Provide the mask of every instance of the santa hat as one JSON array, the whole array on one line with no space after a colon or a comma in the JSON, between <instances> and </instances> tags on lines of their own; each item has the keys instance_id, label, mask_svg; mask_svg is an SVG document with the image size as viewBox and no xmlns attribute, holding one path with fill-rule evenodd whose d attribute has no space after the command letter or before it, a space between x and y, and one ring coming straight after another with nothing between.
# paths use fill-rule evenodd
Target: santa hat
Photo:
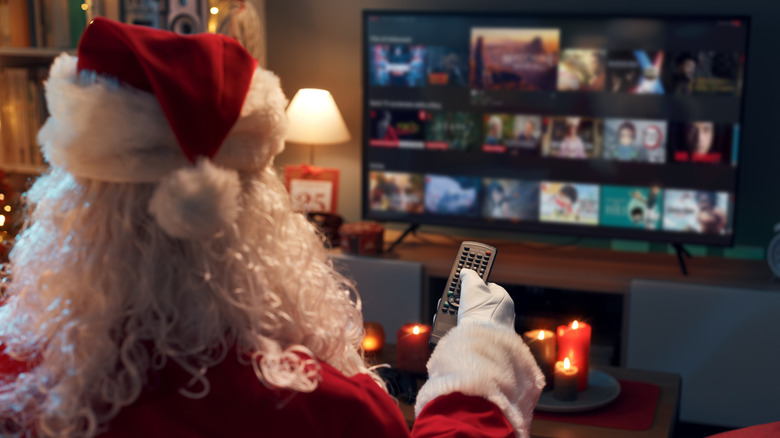
<instances>
[{"instance_id":1,"label":"santa hat","mask_svg":"<svg viewBox=\"0 0 780 438\"><path fill-rule=\"evenodd\" d=\"M46 98L51 116L38 134L43 153L52 166L63 168L76 177L119 183L156 183L149 210L164 230L173 237L188 238L211 235L233 223L239 211L240 173L260 172L283 147L286 124L284 111L287 102L274 75L257 67L257 63L237 41L223 35L205 34L187 36L141 26L128 25L97 17L86 28L79 44L77 58L63 53L54 61L46 85Z\"/></svg>"}]
</instances>

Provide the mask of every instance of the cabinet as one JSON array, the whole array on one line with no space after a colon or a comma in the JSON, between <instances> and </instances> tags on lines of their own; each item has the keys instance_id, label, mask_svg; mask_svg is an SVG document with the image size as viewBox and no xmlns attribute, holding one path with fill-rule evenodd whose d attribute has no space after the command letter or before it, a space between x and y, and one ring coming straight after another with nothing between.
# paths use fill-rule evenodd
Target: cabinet
<instances>
[{"instance_id":1,"label":"cabinet","mask_svg":"<svg viewBox=\"0 0 780 438\"><path fill-rule=\"evenodd\" d=\"M675 255L659 253L635 253L571 246L551 246L517 241L477 238L497 248L497 256L490 279L506 288L515 301L517 316L516 327L519 331L531 328L553 328L567 319L581 316L594 327L593 362L608 365L625 364L629 298L634 282L638 280L693 286L705 289L723 287L757 290L774 290L780 295L780 285L770 282L771 274L765 262L761 261L728 259L715 257L694 257L687 260L689 276L682 276ZM428 321L433 313L461 241L472 240L465 237L440 234L417 233L409 236L389 254L385 254L380 258L400 261L420 263L424 270L423 286L420 292L421 320ZM401 234L398 230L386 230L385 240L390 243ZM634 307L635 312L643 311Z\"/></svg>"}]
</instances>

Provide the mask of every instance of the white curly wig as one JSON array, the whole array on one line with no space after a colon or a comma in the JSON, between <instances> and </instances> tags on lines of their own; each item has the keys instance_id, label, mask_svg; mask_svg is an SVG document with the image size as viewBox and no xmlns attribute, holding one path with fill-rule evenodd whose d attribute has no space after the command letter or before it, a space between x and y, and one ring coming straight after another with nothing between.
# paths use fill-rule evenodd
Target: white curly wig
<instances>
[{"instance_id":1,"label":"white curly wig","mask_svg":"<svg viewBox=\"0 0 780 438\"><path fill-rule=\"evenodd\" d=\"M99 433L120 410L138 400L150 372L175 362L193 376L192 385L179 389L184 397L205 397L210 390L205 371L232 354L245 358L249 352L258 379L268 386L313 392L319 379L295 352L303 352L329 363L346 375L369 373L382 385L366 366L360 345L363 331L359 299L351 284L334 270L320 236L306 218L292 210L287 192L270 164L283 146L285 99L274 76L258 68L238 122L212 164L228 170L238 181L235 212L217 231L186 237L173 235L155 210L154 201L165 174L190 164L174 154L178 147L153 96L93 78L88 85L101 88L126 109L110 116L101 112L100 97L90 102L72 58L64 54L56 62L46 88L52 114L39 136L52 167L27 193L29 219L11 255L12 281L0 313L0 341L6 355L37 364L12 382L0 381L0 436L24 435L89 437ZM97 149L89 145L126 142L126 147ZM151 176L146 181L126 181L137 176L133 169ZM149 154L173 158L146 163ZM125 116L136 117L132 123L118 123ZM114 155L94 156L96 151L113 151Z\"/></svg>"}]
</instances>

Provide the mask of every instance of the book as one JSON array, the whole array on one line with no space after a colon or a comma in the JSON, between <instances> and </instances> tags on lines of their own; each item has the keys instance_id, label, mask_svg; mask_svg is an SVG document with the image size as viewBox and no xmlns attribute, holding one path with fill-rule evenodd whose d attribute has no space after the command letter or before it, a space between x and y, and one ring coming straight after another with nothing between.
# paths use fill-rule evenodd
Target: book
<instances>
[{"instance_id":1,"label":"book","mask_svg":"<svg viewBox=\"0 0 780 438\"><path fill-rule=\"evenodd\" d=\"M86 12L87 23L97 16L102 16L116 21L120 21L120 0L93 0L89 3L89 7Z\"/></svg>"},{"instance_id":2,"label":"book","mask_svg":"<svg viewBox=\"0 0 780 438\"><path fill-rule=\"evenodd\" d=\"M69 24L69 20L63 18L68 16L67 0L40 0L43 9L42 14L45 38L45 47L62 48L71 48Z\"/></svg>"},{"instance_id":3,"label":"book","mask_svg":"<svg viewBox=\"0 0 780 438\"><path fill-rule=\"evenodd\" d=\"M8 95L9 91L7 75L3 69L0 69L0 165L5 165L12 161L12 140L10 130L9 112L10 110L9 99Z\"/></svg>"},{"instance_id":4,"label":"book","mask_svg":"<svg viewBox=\"0 0 780 438\"><path fill-rule=\"evenodd\" d=\"M15 47L30 47L30 32L28 8L27 2L23 0L8 0L8 13L10 24L10 46Z\"/></svg>"},{"instance_id":5,"label":"book","mask_svg":"<svg viewBox=\"0 0 780 438\"><path fill-rule=\"evenodd\" d=\"M43 19L43 7L42 0L27 0L28 4L28 8L30 32L30 47L45 47L45 36L44 31L45 29Z\"/></svg>"},{"instance_id":6,"label":"book","mask_svg":"<svg viewBox=\"0 0 780 438\"><path fill-rule=\"evenodd\" d=\"M10 46L11 44L10 18L9 3L10 0L0 0L0 47L6 46Z\"/></svg>"},{"instance_id":7,"label":"book","mask_svg":"<svg viewBox=\"0 0 780 438\"><path fill-rule=\"evenodd\" d=\"M28 77L29 73L27 68L7 68L6 71L9 76L9 83L11 90L11 97L10 101L14 112L13 123L11 128L14 132L14 144L16 163L21 164L30 164L31 160L29 152L29 131L28 127L29 123L28 102Z\"/></svg>"},{"instance_id":8,"label":"book","mask_svg":"<svg viewBox=\"0 0 780 438\"><path fill-rule=\"evenodd\" d=\"M67 6L69 26L69 46L73 48L77 47L82 33L87 23L87 10L89 9L89 5L82 0L67 0Z\"/></svg>"}]
</instances>

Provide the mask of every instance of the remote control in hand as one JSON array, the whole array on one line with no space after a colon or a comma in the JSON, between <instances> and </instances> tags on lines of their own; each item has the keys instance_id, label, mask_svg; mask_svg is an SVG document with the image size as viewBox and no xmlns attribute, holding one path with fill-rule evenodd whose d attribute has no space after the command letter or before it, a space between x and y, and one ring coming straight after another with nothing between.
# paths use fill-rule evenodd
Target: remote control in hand
<instances>
[{"instance_id":1,"label":"remote control in hand","mask_svg":"<svg viewBox=\"0 0 780 438\"><path fill-rule=\"evenodd\" d=\"M496 254L496 248L479 242L471 241L463 241L461 245L450 272L444 291L437 307L434 323L429 342L431 348L435 347L441 338L452 328L457 325L457 315L460 304L460 269L467 268L476 271L483 280L487 282Z\"/></svg>"}]
</instances>

